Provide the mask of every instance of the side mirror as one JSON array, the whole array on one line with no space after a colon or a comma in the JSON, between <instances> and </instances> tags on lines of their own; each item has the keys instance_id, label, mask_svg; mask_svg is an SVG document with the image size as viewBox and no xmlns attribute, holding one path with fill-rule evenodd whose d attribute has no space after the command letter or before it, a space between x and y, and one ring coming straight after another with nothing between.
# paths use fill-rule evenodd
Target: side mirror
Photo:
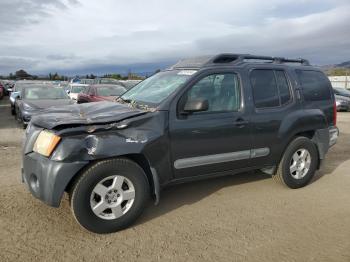
<instances>
[{"instance_id":1,"label":"side mirror","mask_svg":"<svg viewBox=\"0 0 350 262\"><path fill-rule=\"evenodd\" d=\"M193 99L195 100L191 100L187 101L184 107L184 110L182 110L186 113L192 113L196 112L207 111L209 108L209 104L208 100L204 99Z\"/></svg>"}]
</instances>

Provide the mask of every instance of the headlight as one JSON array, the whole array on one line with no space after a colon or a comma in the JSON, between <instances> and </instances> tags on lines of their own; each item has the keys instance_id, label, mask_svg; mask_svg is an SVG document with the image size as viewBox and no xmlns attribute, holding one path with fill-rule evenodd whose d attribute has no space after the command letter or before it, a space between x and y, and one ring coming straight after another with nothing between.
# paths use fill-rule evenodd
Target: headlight
<instances>
[{"instance_id":1,"label":"headlight","mask_svg":"<svg viewBox=\"0 0 350 262\"><path fill-rule=\"evenodd\" d=\"M62 138L46 130L42 130L44 131L41 131L34 145L33 151L45 156L50 156L61 139Z\"/></svg>"}]
</instances>

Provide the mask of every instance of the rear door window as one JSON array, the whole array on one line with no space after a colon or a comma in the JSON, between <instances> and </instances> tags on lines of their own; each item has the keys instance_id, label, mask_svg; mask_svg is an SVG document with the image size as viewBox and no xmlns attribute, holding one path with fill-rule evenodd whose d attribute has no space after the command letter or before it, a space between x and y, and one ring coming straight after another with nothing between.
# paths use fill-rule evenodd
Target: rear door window
<instances>
[{"instance_id":1,"label":"rear door window","mask_svg":"<svg viewBox=\"0 0 350 262\"><path fill-rule=\"evenodd\" d=\"M264 69L256 69L252 71L250 76L253 92L255 107L259 109L266 108L270 108L282 106L290 102L291 100L291 93L289 84L284 71L280 70Z\"/></svg>"},{"instance_id":2,"label":"rear door window","mask_svg":"<svg viewBox=\"0 0 350 262\"><path fill-rule=\"evenodd\" d=\"M297 75L302 89L303 96L305 101L314 101L331 100L331 90L330 83L328 79L323 73L318 71L304 70L296 70Z\"/></svg>"},{"instance_id":3,"label":"rear door window","mask_svg":"<svg viewBox=\"0 0 350 262\"><path fill-rule=\"evenodd\" d=\"M291 99L291 95L289 86L288 81L284 72L285 71L277 70L276 69L275 73L278 86L279 90L280 100L281 100L280 103L282 105L288 104Z\"/></svg>"}]
</instances>

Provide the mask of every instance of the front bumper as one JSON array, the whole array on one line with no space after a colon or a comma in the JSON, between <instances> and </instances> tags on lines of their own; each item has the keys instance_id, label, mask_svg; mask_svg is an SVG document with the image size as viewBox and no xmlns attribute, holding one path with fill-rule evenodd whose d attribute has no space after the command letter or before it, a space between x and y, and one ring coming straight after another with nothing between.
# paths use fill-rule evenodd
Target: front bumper
<instances>
[{"instance_id":1,"label":"front bumper","mask_svg":"<svg viewBox=\"0 0 350 262\"><path fill-rule=\"evenodd\" d=\"M76 162L70 163L54 161L34 152L23 155L22 180L27 186L32 195L49 205L54 207L58 207L64 192L68 184L71 180L88 162Z\"/></svg>"}]
</instances>

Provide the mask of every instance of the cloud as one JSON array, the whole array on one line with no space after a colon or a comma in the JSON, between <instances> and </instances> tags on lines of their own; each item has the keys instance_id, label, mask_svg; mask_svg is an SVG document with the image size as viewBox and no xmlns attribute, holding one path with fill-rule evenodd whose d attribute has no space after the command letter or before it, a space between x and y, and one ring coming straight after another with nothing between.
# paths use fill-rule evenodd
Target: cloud
<instances>
[{"instance_id":1,"label":"cloud","mask_svg":"<svg viewBox=\"0 0 350 262\"><path fill-rule=\"evenodd\" d=\"M12 0L2 0L0 3L0 32L8 31L12 31L29 24L33 24L40 23L42 19L50 15L50 11L54 9L63 11L68 8L63 0ZM76 4L75 0L70 0L69 3L72 4Z\"/></svg>"},{"instance_id":2,"label":"cloud","mask_svg":"<svg viewBox=\"0 0 350 262\"><path fill-rule=\"evenodd\" d=\"M172 1L150 0L146 2L141 0L118 1L110 0L95 1L91 0L78 1L74 0L6 0L0 2L0 57L14 58L8 68L1 61L0 73L9 73L17 60L17 67L23 67L32 73L45 73L50 71L79 72L83 70L100 70L134 66L138 64L147 65L163 65L184 57L225 52L237 52L296 57L306 57L314 63L323 64L342 62L350 59L350 36L348 26L350 22L350 4L348 0L271 0L267 1L251 0L240 1L222 0L184 0Z\"/></svg>"}]
</instances>

